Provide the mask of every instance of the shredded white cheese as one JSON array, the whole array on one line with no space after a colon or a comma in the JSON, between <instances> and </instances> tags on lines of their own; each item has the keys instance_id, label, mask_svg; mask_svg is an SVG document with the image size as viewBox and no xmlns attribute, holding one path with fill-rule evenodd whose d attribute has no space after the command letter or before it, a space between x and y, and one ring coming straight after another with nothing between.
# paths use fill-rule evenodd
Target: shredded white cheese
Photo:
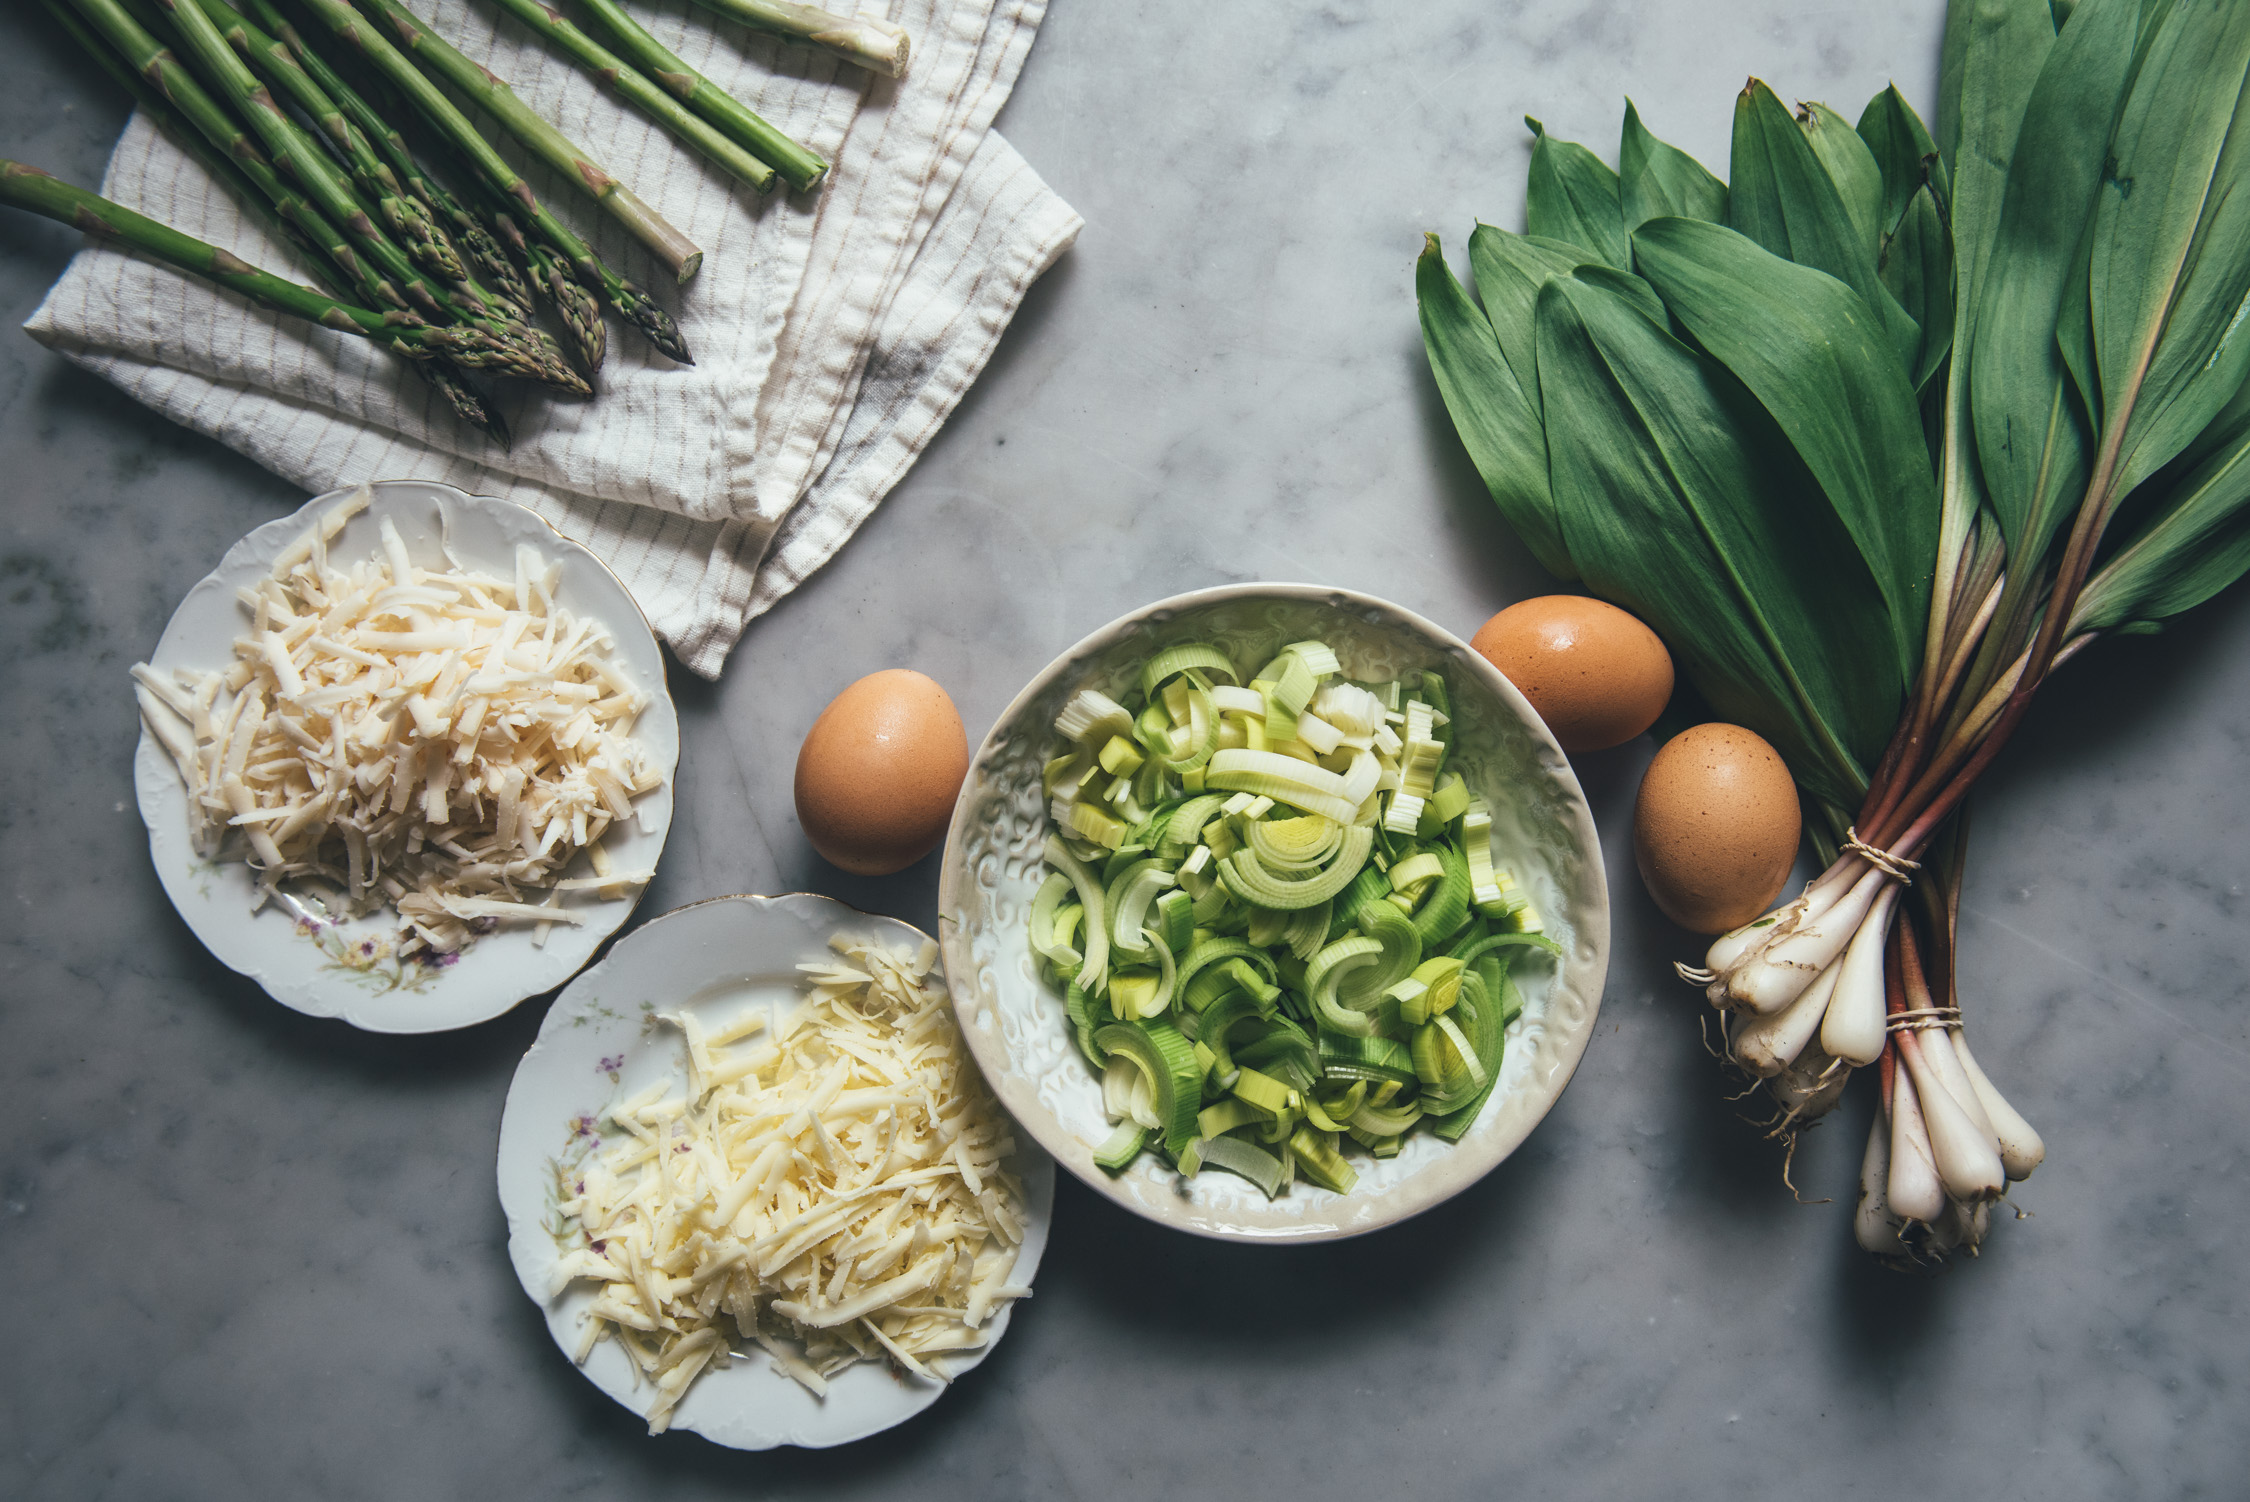
<instances>
[{"instance_id":1,"label":"shredded white cheese","mask_svg":"<svg viewBox=\"0 0 2250 1502\"><path fill-rule=\"evenodd\" d=\"M733 1336L766 1349L776 1369L822 1395L833 1373L860 1360L885 1360L924 1379L948 1380L943 1353L980 1349L991 1312L1031 1291L1010 1282L1027 1215L1020 1181L1003 1166L1015 1149L1011 1123L988 1092L960 1038L941 986L925 983L937 946L913 952L840 938L833 943L844 959L800 965L814 980L808 999L765 1040L759 1011L707 1034L692 1015L657 1014L684 1033L689 1060L684 1095L662 1085L608 1108L600 1146L556 1165L563 1232L554 1292L581 1278L600 1282L576 1356L582 1362L601 1338L617 1340L655 1390L648 1412L650 1433L662 1432L695 1376L733 1356Z\"/></svg>"},{"instance_id":2,"label":"shredded white cheese","mask_svg":"<svg viewBox=\"0 0 2250 1502\"><path fill-rule=\"evenodd\" d=\"M175 761L187 788L197 853L216 857L234 834L246 841L262 902L286 880L328 885L346 918L392 905L406 926L397 953L402 960L448 955L502 920L579 923L574 910L523 895L588 884L613 891L648 880L649 873L614 870L597 842L612 825L633 818L632 800L662 780L631 727L650 699L609 660L610 635L555 603L560 569L519 545L512 577L413 567L395 525L381 522L381 557L337 568L327 546L372 497L364 486L280 554L267 578L238 594L250 623L223 672L132 668L145 724ZM590 850L597 878L557 880L579 849Z\"/></svg>"}]
</instances>

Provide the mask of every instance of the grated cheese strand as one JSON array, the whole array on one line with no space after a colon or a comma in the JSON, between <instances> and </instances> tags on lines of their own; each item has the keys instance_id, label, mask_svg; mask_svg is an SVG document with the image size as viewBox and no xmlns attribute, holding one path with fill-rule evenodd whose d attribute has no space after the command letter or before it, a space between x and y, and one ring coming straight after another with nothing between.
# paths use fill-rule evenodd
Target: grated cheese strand
<instances>
[{"instance_id":1,"label":"grated cheese strand","mask_svg":"<svg viewBox=\"0 0 2250 1502\"><path fill-rule=\"evenodd\" d=\"M699 1372L725 1364L735 1341L764 1348L777 1370L822 1395L834 1373L859 1361L884 1361L917 1378L948 1381L942 1353L981 1349L991 1312L1031 1292L1011 1278L1027 1219L1021 1183L1005 1164L1015 1149L1011 1123L991 1097L961 1041L942 987L928 982L935 946L906 951L839 937L833 946L849 964L808 963L809 997L774 1028L759 1013L706 1029L692 1014L656 1012L656 1021L681 1029L690 1053L687 1081L653 1087L602 1112L599 1144L556 1162L562 1228L554 1290L588 1279L601 1285L576 1354L582 1362L601 1339L614 1339L653 1380L649 1432L662 1432Z\"/></svg>"},{"instance_id":2,"label":"grated cheese strand","mask_svg":"<svg viewBox=\"0 0 2250 1502\"><path fill-rule=\"evenodd\" d=\"M413 567L395 524L384 519L377 556L340 569L327 547L372 496L364 485L279 554L267 579L238 595L252 622L224 671L163 674L142 663L132 667L144 721L181 769L197 854L210 858L246 844L262 904L286 884L335 892L320 915L352 919L389 906L403 923L397 958L438 964L502 921L580 924L582 916L553 902L553 892L590 889L607 896L647 881L651 872L615 870L599 842L662 777L631 728L649 701L606 657L612 638L553 602L561 570L519 545L511 577ZM580 849L590 851L594 877L561 877Z\"/></svg>"}]
</instances>

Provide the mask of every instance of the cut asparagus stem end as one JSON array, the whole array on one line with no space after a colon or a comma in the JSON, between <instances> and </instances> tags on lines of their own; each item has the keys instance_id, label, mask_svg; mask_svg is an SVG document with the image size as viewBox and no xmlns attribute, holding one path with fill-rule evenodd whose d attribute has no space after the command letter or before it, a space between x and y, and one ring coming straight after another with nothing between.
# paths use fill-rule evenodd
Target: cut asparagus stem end
<instances>
[{"instance_id":1,"label":"cut asparagus stem end","mask_svg":"<svg viewBox=\"0 0 2250 1502\"><path fill-rule=\"evenodd\" d=\"M613 210L658 256L683 284L692 278L700 267L704 255L698 247L629 189L617 184L611 191Z\"/></svg>"},{"instance_id":2,"label":"cut asparagus stem end","mask_svg":"<svg viewBox=\"0 0 2250 1502\"><path fill-rule=\"evenodd\" d=\"M774 169L623 57L617 55L556 11L547 0L498 0L501 5L526 26L549 41L607 89L665 127L670 133L720 168L763 194L777 181ZM223 0L203 0L210 5Z\"/></svg>"},{"instance_id":3,"label":"cut asparagus stem end","mask_svg":"<svg viewBox=\"0 0 2250 1502\"><path fill-rule=\"evenodd\" d=\"M761 179L754 175L747 177L762 192L770 189L777 175L799 191L815 186L828 169L826 163L700 74L644 29L614 0L583 0L584 7L642 69L696 114L757 160L772 167ZM515 9L545 0L502 0Z\"/></svg>"},{"instance_id":4,"label":"cut asparagus stem end","mask_svg":"<svg viewBox=\"0 0 2250 1502\"><path fill-rule=\"evenodd\" d=\"M832 13L815 6L784 0L700 0L706 7L755 28L824 50L846 61L893 78L904 76L910 56L910 34L888 21Z\"/></svg>"}]
</instances>

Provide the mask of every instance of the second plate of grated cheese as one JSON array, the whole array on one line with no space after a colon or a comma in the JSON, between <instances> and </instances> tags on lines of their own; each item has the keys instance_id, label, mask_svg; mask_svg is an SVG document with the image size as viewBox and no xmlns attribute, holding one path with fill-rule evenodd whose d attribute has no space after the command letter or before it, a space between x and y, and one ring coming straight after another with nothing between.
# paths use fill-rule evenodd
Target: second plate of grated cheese
<instances>
[{"instance_id":1,"label":"second plate of grated cheese","mask_svg":"<svg viewBox=\"0 0 2250 1502\"><path fill-rule=\"evenodd\" d=\"M840 1445L916 1414L992 1348L1035 1274L1052 1209L1053 1164L993 1100L957 1032L932 941L910 926L813 895L720 898L669 913L629 935L558 998L510 1087L497 1170L518 1280L543 1311L555 1342L598 1386L660 1430L685 1427L732 1448Z\"/></svg>"}]
</instances>

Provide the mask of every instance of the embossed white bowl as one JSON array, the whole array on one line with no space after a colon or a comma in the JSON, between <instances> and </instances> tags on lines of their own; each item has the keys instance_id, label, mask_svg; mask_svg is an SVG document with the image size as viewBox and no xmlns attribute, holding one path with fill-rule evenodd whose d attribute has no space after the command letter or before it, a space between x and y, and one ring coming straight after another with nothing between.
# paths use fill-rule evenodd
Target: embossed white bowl
<instances>
[{"instance_id":1,"label":"embossed white bowl","mask_svg":"<svg viewBox=\"0 0 2250 1502\"><path fill-rule=\"evenodd\" d=\"M966 1039L1001 1101L1057 1161L1094 1189L1147 1218L1205 1236L1246 1241L1314 1241L1353 1236L1404 1220L1462 1191L1507 1157L1549 1110L1571 1077L1594 1027L1607 963L1610 913L1598 838L1581 790L1565 757L1522 695L1467 643L1407 610L1368 595L1317 586L1263 583L1217 587L1163 600L1101 628L1058 657L1017 696L982 742L954 812L941 871L939 935L952 994ZM1343 1196L1301 1182L1272 1203L1245 1180L1214 1170L1185 1181L1150 1153L1114 1179L1092 1164L1093 1149L1110 1134L1097 1080L1071 1043L1060 997L1038 978L1025 931L1030 904L1046 873L1040 856L1048 825L1041 766L1058 751L1053 722L1072 693L1090 686L1122 699L1149 654L1182 641L1212 640L1239 662L1265 661L1285 643L1313 638L1329 642L1351 678L1379 681L1413 669L1441 671L1454 703L1453 766L1492 807L1496 862L1526 888L1564 953L1518 966L1526 1010L1510 1028L1500 1082L1472 1129L1455 1145L1419 1132L1389 1161L1352 1153L1359 1183Z\"/></svg>"}]
</instances>

